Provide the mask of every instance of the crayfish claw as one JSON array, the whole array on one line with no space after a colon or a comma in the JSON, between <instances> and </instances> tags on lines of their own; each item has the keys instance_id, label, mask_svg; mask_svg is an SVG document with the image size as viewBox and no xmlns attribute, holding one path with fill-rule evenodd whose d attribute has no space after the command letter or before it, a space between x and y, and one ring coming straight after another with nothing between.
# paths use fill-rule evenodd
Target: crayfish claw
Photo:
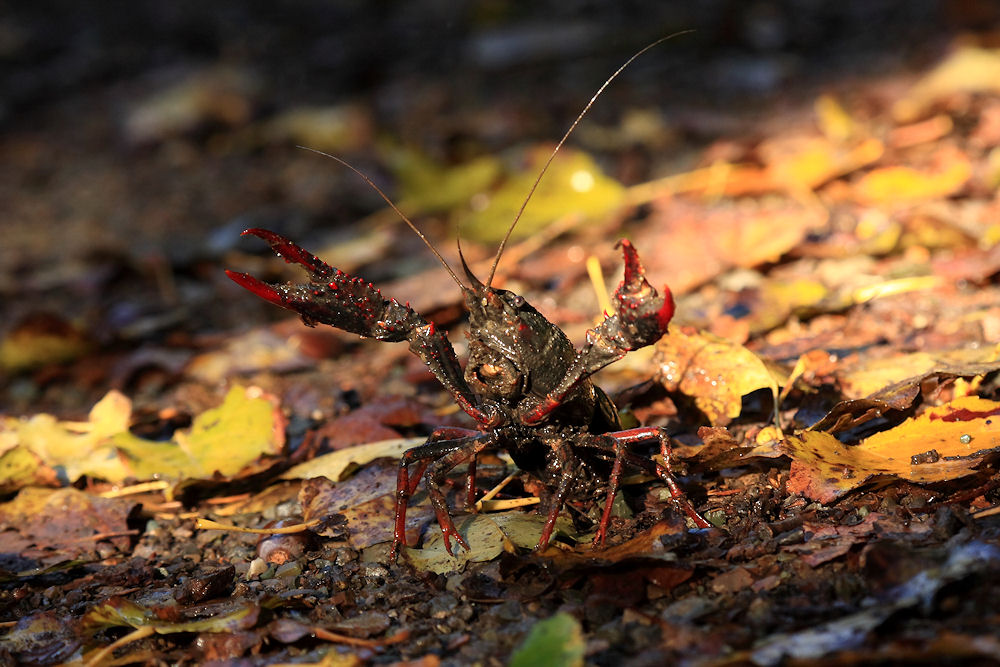
<instances>
[{"instance_id":1,"label":"crayfish claw","mask_svg":"<svg viewBox=\"0 0 1000 667\"><path fill-rule=\"evenodd\" d=\"M632 350L654 342L667 331L667 327L674 314L675 306L672 294L668 286L664 286L664 292L661 297L656 289L646 280L644 268L633 245L626 239L621 239L617 245L622 248L625 263L624 278L615 293L616 308L623 325L627 328L628 337Z\"/></svg>"}]
</instances>

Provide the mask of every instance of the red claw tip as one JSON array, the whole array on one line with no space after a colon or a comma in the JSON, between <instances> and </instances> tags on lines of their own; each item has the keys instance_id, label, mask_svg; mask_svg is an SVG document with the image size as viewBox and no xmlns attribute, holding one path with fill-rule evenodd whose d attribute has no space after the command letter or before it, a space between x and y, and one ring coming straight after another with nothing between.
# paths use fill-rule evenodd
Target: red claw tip
<instances>
[{"instance_id":1,"label":"red claw tip","mask_svg":"<svg viewBox=\"0 0 1000 667\"><path fill-rule=\"evenodd\" d=\"M672 318L675 311L675 303L670 288L664 284L663 293L664 304L657 313L656 317L658 326L661 331L666 332L668 325Z\"/></svg>"},{"instance_id":2,"label":"red claw tip","mask_svg":"<svg viewBox=\"0 0 1000 667\"><path fill-rule=\"evenodd\" d=\"M272 231L261 228L248 228L241 233L241 236L253 235L268 241L281 241L285 240L284 238Z\"/></svg>"},{"instance_id":3,"label":"red claw tip","mask_svg":"<svg viewBox=\"0 0 1000 667\"><path fill-rule=\"evenodd\" d=\"M625 263L624 276L624 283L631 284L637 280L641 280L645 274L645 271L634 247L628 239L621 239L617 245L622 248Z\"/></svg>"}]
</instances>

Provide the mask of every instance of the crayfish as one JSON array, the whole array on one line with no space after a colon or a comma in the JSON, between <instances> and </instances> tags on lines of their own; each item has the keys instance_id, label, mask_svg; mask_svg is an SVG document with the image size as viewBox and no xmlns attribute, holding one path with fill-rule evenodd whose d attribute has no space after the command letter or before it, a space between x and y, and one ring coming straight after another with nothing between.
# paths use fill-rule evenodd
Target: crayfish
<instances>
[{"instance_id":1,"label":"crayfish","mask_svg":"<svg viewBox=\"0 0 1000 667\"><path fill-rule=\"evenodd\" d=\"M666 286L662 295L649 284L636 250L628 240L618 242L624 256L624 277L614 294L615 312L587 332L585 345L577 351L564 332L514 292L492 287L496 269L510 234L554 156L606 86L636 58L666 37L637 52L603 84L553 150L499 247L485 283L476 278L458 249L467 282L463 282L421 232L366 175L339 158L328 156L351 169L372 186L427 245L460 288L469 317L468 358L464 371L446 334L407 305L385 298L372 284L330 266L286 238L267 230L255 228L243 232L264 239L286 262L299 264L309 272L309 283L273 285L241 272L226 271L231 279L266 300L298 313L307 325L324 324L380 341L407 342L458 404L477 424L478 430L450 427L434 429L426 443L406 451L400 459L397 481L392 557L405 542L405 518L409 500L422 477L449 553L452 539L469 549L452 520L442 488L448 473L461 464L467 464L466 509L473 509L477 458L484 450L505 449L518 467L540 479L546 491L547 517L536 549L541 550L549 543L560 510L603 465L608 491L593 543L604 544L624 464L630 464L660 478L681 510L700 528L710 525L691 507L670 472L670 442L663 427L642 427L623 430L616 408L606 394L589 380L593 374L633 350L653 344L664 335L675 310L672 294ZM659 444L661 462L636 454L629 448L640 443Z\"/></svg>"}]
</instances>

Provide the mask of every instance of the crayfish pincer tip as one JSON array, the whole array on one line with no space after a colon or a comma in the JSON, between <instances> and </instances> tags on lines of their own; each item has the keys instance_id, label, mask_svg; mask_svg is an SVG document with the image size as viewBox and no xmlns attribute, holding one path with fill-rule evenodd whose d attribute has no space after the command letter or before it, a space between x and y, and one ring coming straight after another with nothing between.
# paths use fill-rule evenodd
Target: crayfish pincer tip
<instances>
[{"instance_id":1,"label":"crayfish pincer tip","mask_svg":"<svg viewBox=\"0 0 1000 667\"><path fill-rule=\"evenodd\" d=\"M226 269L225 272L229 278L242 287L250 291L260 297L274 304L288 309L289 307L281 293L272 286L246 273L242 273Z\"/></svg>"},{"instance_id":2,"label":"crayfish pincer tip","mask_svg":"<svg viewBox=\"0 0 1000 667\"><path fill-rule=\"evenodd\" d=\"M262 239L271 243L290 243L290 241L276 232L261 228L248 228L242 232L241 236L251 235Z\"/></svg>"},{"instance_id":3,"label":"crayfish pincer tip","mask_svg":"<svg viewBox=\"0 0 1000 667\"><path fill-rule=\"evenodd\" d=\"M630 285L637 280L642 281L645 274L645 270L639 258L637 251L628 239L621 239L616 246L622 248L625 265L625 283Z\"/></svg>"}]
</instances>

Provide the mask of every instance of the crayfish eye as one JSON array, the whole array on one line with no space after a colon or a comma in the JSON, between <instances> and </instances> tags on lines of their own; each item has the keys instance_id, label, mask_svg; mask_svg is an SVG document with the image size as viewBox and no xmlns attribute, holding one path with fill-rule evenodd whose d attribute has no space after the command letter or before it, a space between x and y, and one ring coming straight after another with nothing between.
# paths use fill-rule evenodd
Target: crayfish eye
<instances>
[{"instance_id":1,"label":"crayfish eye","mask_svg":"<svg viewBox=\"0 0 1000 667\"><path fill-rule=\"evenodd\" d=\"M478 374L485 379L495 378L501 374L501 369L496 365L487 363L482 365L478 370Z\"/></svg>"},{"instance_id":2,"label":"crayfish eye","mask_svg":"<svg viewBox=\"0 0 1000 667\"><path fill-rule=\"evenodd\" d=\"M512 302L515 308L519 308L524 305L525 301L524 297L518 295L513 298Z\"/></svg>"}]
</instances>

